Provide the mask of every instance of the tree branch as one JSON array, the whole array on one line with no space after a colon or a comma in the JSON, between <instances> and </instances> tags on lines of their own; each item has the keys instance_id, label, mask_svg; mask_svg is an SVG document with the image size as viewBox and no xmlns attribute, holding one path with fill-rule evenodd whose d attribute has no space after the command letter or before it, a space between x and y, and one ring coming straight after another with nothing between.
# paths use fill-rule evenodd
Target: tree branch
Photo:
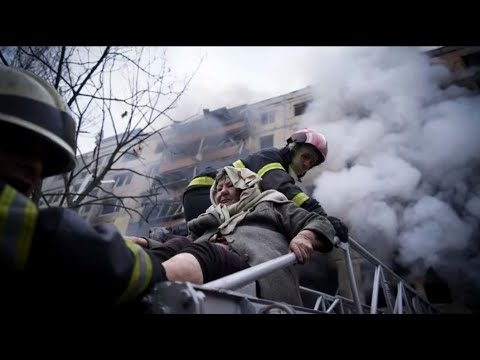
<instances>
[{"instance_id":1,"label":"tree branch","mask_svg":"<svg viewBox=\"0 0 480 360\"><path fill-rule=\"evenodd\" d=\"M60 59L58 64L56 80L54 85L55 89L58 89L60 80L61 80L61 76L63 63L64 60L66 47L64 46L61 47L61 52Z\"/></svg>"},{"instance_id":2,"label":"tree branch","mask_svg":"<svg viewBox=\"0 0 480 360\"><path fill-rule=\"evenodd\" d=\"M103 61L107 55L110 49L110 46L107 46L105 50L100 58L90 71L89 73L83 81L81 85L80 85L78 89L73 91L73 95L67 103L69 107L73 102L82 89L98 67Z\"/></svg>"},{"instance_id":3,"label":"tree branch","mask_svg":"<svg viewBox=\"0 0 480 360\"><path fill-rule=\"evenodd\" d=\"M4 65L9 66L10 66L8 62L5 58L1 50L0 52L0 58L4 64Z\"/></svg>"}]
</instances>

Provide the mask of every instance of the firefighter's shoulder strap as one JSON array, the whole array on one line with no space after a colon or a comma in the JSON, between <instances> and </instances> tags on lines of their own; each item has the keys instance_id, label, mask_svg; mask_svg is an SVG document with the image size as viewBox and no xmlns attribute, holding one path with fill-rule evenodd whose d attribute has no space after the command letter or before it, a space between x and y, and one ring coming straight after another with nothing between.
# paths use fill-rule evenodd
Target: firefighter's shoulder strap
<instances>
[{"instance_id":1,"label":"firefighter's shoulder strap","mask_svg":"<svg viewBox=\"0 0 480 360\"><path fill-rule=\"evenodd\" d=\"M200 187L206 186L210 187L213 183L217 172L217 170L211 167L207 167L206 169L193 178L190 182L187 187L187 191L188 190L195 187Z\"/></svg>"}]
</instances>

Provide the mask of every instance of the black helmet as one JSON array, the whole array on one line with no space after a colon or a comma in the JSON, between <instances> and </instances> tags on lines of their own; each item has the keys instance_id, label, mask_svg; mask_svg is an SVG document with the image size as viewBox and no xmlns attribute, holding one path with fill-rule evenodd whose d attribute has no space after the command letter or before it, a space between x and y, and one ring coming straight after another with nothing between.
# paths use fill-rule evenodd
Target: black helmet
<instances>
[{"instance_id":1,"label":"black helmet","mask_svg":"<svg viewBox=\"0 0 480 360\"><path fill-rule=\"evenodd\" d=\"M60 95L50 84L36 75L26 70L4 66L0 66L0 131L2 143L19 144L26 149L35 144L42 150L40 155L42 160L43 169L42 178L74 170L76 145L75 138L75 122L68 112L67 107Z\"/></svg>"}]
</instances>

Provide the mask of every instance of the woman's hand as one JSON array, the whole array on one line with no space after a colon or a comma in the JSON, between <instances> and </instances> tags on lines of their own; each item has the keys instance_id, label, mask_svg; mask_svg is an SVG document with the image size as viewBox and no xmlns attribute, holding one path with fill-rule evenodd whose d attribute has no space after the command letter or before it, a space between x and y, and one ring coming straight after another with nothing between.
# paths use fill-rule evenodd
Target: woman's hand
<instances>
[{"instance_id":1,"label":"woman's hand","mask_svg":"<svg viewBox=\"0 0 480 360\"><path fill-rule=\"evenodd\" d=\"M314 249L313 244L316 239L315 233L309 230L303 230L297 234L291 241L289 246L289 250L294 253L297 259L298 263L303 264L307 263L311 258L312 253L313 255Z\"/></svg>"}]
</instances>

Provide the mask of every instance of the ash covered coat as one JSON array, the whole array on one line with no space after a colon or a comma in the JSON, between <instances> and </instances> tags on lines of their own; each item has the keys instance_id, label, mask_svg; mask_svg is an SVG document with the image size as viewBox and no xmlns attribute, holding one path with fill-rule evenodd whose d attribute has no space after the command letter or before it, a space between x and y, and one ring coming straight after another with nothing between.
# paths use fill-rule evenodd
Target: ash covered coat
<instances>
[{"instance_id":1,"label":"ash covered coat","mask_svg":"<svg viewBox=\"0 0 480 360\"><path fill-rule=\"evenodd\" d=\"M249 209L248 213L237 225L232 233L224 235L233 250L245 258L250 267L289 253L289 242L302 230L310 230L318 234L319 238L324 240L324 251L329 252L333 247L333 238L335 234L334 228L325 217L298 207L292 202L282 202L264 201ZM299 285L296 267L300 264L295 266L275 272L262 279L258 280L259 297L270 300L286 302L293 305L302 305L299 289ZM207 212L192 220L188 224L190 232L198 237L194 242L207 241L212 241L218 231L219 221L213 214Z\"/></svg>"}]
</instances>

